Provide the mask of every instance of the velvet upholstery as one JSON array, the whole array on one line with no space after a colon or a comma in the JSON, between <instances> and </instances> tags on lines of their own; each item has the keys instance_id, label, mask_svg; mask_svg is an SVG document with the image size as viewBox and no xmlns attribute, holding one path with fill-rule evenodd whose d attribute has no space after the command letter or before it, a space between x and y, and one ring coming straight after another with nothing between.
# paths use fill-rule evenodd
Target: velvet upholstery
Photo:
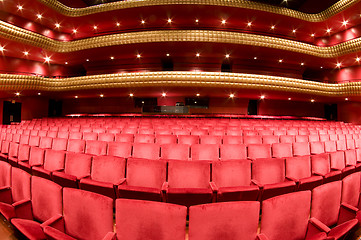
<instances>
[{"instance_id":1,"label":"velvet upholstery","mask_svg":"<svg viewBox=\"0 0 361 240\"><path fill-rule=\"evenodd\" d=\"M82 139L86 141L91 140L96 141L98 138L98 134L94 132L83 132L83 136Z\"/></svg>"},{"instance_id":2,"label":"velvet upholstery","mask_svg":"<svg viewBox=\"0 0 361 240\"><path fill-rule=\"evenodd\" d=\"M143 159L131 159L133 158L127 160L127 166L126 179L118 187L118 196L124 198L128 198L149 200L162 201L162 187L166 181L166 177L167 163L164 161L158 161Z\"/></svg>"},{"instance_id":3,"label":"velvet upholstery","mask_svg":"<svg viewBox=\"0 0 361 240\"><path fill-rule=\"evenodd\" d=\"M106 155L107 151L107 142L94 140L87 140L86 143L85 148L85 152L86 154L97 155L95 156L102 155Z\"/></svg>"},{"instance_id":4,"label":"velvet upholstery","mask_svg":"<svg viewBox=\"0 0 361 240\"><path fill-rule=\"evenodd\" d=\"M53 146L52 145L53 138L49 137L41 137L40 140L39 144L39 148L49 149Z\"/></svg>"},{"instance_id":5,"label":"velvet upholstery","mask_svg":"<svg viewBox=\"0 0 361 240\"><path fill-rule=\"evenodd\" d=\"M155 138L155 142L158 144L162 145L167 144L176 144L177 142L177 137L174 135L166 134L168 135L163 135L157 134Z\"/></svg>"},{"instance_id":6,"label":"velvet upholstery","mask_svg":"<svg viewBox=\"0 0 361 240\"><path fill-rule=\"evenodd\" d=\"M90 191L105 195L114 199L116 198L116 192L115 190L117 185L121 183L121 181L125 176L125 166L126 162L124 158L122 158L111 156L94 156L92 160L92 166L90 178L84 178L80 180L80 187L81 189Z\"/></svg>"},{"instance_id":7,"label":"velvet upholstery","mask_svg":"<svg viewBox=\"0 0 361 240\"><path fill-rule=\"evenodd\" d=\"M190 146L194 144L198 144L199 142L199 136L193 135L178 135L178 144L186 144L190 145Z\"/></svg>"},{"instance_id":8,"label":"velvet upholstery","mask_svg":"<svg viewBox=\"0 0 361 240\"><path fill-rule=\"evenodd\" d=\"M85 149L85 140L75 139L68 139L67 150L67 151L77 153L84 153Z\"/></svg>"},{"instance_id":9,"label":"velvet upholstery","mask_svg":"<svg viewBox=\"0 0 361 240\"><path fill-rule=\"evenodd\" d=\"M100 141L111 142L115 140L115 135L112 133L99 133L98 136L98 140Z\"/></svg>"},{"instance_id":10,"label":"velvet upholstery","mask_svg":"<svg viewBox=\"0 0 361 240\"><path fill-rule=\"evenodd\" d=\"M297 142L293 143L293 152L294 156L305 156L310 155L310 147L308 142Z\"/></svg>"},{"instance_id":11,"label":"velvet upholstery","mask_svg":"<svg viewBox=\"0 0 361 240\"><path fill-rule=\"evenodd\" d=\"M248 157L249 159L266 158L270 158L271 156L271 145L269 144L250 144L247 146L248 152Z\"/></svg>"},{"instance_id":12,"label":"velvet upholstery","mask_svg":"<svg viewBox=\"0 0 361 240\"><path fill-rule=\"evenodd\" d=\"M336 147L337 151L342 151L347 150L346 144L346 140L337 140L336 143Z\"/></svg>"},{"instance_id":13,"label":"velvet upholstery","mask_svg":"<svg viewBox=\"0 0 361 240\"><path fill-rule=\"evenodd\" d=\"M44 162L44 158L45 150L41 148L35 147L31 147L28 161L22 161L18 162L20 168L21 168L30 173L32 173L31 169L32 169L33 166L42 166Z\"/></svg>"},{"instance_id":14,"label":"velvet upholstery","mask_svg":"<svg viewBox=\"0 0 361 240\"><path fill-rule=\"evenodd\" d=\"M0 188L6 187L10 187L11 183L11 166L10 164L6 162L0 161Z\"/></svg>"},{"instance_id":15,"label":"velvet upholstery","mask_svg":"<svg viewBox=\"0 0 361 240\"><path fill-rule=\"evenodd\" d=\"M291 143L295 142L295 136L291 135L280 135L279 137L280 143Z\"/></svg>"},{"instance_id":16,"label":"velvet upholstery","mask_svg":"<svg viewBox=\"0 0 361 240\"><path fill-rule=\"evenodd\" d=\"M247 159L247 149L245 144L223 144L221 145L220 146L220 160L242 160Z\"/></svg>"},{"instance_id":17,"label":"velvet upholstery","mask_svg":"<svg viewBox=\"0 0 361 240\"><path fill-rule=\"evenodd\" d=\"M219 160L219 145L217 144L196 144L191 146L191 157L192 161L204 160L207 161L215 161Z\"/></svg>"},{"instance_id":18,"label":"velvet upholstery","mask_svg":"<svg viewBox=\"0 0 361 240\"><path fill-rule=\"evenodd\" d=\"M51 173L55 171L59 171L64 169L65 161L65 152L63 151L59 151L51 149L46 149L48 150L45 150L44 162L43 166L33 166L32 171L33 175L40 176L46 178L51 179Z\"/></svg>"},{"instance_id":19,"label":"velvet upholstery","mask_svg":"<svg viewBox=\"0 0 361 240\"><path fill-rule=\"evenodd\" d=\"M361 186L360 182L361 176L361 172L357 172L350 175L349 175L342 179L342 188L341 201L342 203L346 203L352 206L357 207L358 207L359 203L360 190Z\"/></svg>"},{"instance_id":20,"label":"velvet upholstery","mask_svg":"<svg viewBox=\"0 0 361 240\"><path fill-rule=\"evenodd\" d=\"M259 215L260 207L260 203L256 201L247 201L243 202L238 202L216 203L191 206L189 210L189 240L215 240L222 239L226 240L231 239L255 240L257 233Z\"/></svg>"},{"instance_id":21,"label":"velvet upholstery","mask_svg":"<svg viewBox=\"0 0 361 240\"><path fill-rule=\"evenodd\" d=\"M334 141L325 141L324 143L325 151L326 153L335 152L337 151L336 146L336 142Z\"/></svg>"},{"instance_id":22,"label":"velvet upholstery","mask_svg":"<svg viewBox=\"0 0 361 240\"><path fill-rule=\"evenodd\" d=\"M55 228L51 225L45 227L44 232L49 239L72 239L72 238L84 240L96 240L103 239L108 233L113 231L113 201L112 199L102 195L86 191L68 188L64 188L63 193L63 214L64 230L63 232Z\"/></svg>"},{"instance_id":23,"label":"velvet upholstery","mask_svg":"<svg viewBox=\"0 0 361 240\"><path fill-rule=\"evenodd\" d=\"M250 144L262 144L262 137L258 135L252 135L248 136L243 136L243 143L247 145Z\"/></svg>"},{"instance_id":24,"label":"velvet upholstery","mask_svg":"<svg viewBox=\"0 0 361 240\"><path fill-rule=\"evenodd\" d=\"M224 161L216 162L212 164L212 180L217 190L217 201L241 201L239 200L248 201L257 200L259 193L259 188L251 183L251 161L247 160L238 160L234 161Z\"/></svg>"},{"instance_id":25,"label":"velvet upholstery","mask_svg":"<svg viewBox=\"0 0 361 240\"><path fill-rule=\"evenodd\" d=\"M53 150L57 150L61 151L60 150L64 151L67 150L67 144L68 140L63 138L54 138L53 141L52 148Z\"/></svg>"},{"instance_id":26,"label":"velvet upholstery","mask_svg":"<svg viewBox=\"0 0 361 240\"><path fill-rule=\"evenodd\" d=\"M122 133L124 134L116 134L115 139L116 142L133 143L134 135L132 134L126 134Z\"/></svg>"},{"instance_id":27,"label":"velvet upholstery","mask_svg":"<svg viewBox=\"0 0 361 240\"><path fill-rule=\"evenodd\" d=\"M275 143L273 144L272 145L272 157L277 158L291 157L293 156L292 149L292 144L290 143Z\"/></svg>"},{"instance_id":28,"label":"velvet upholstery","mask_svg":"<svg viewBox=\"0 0 361 240\"><path fill-rule=\"evenodd\" d=\"M159 144L153 143L134 143L133 146L133 150L132 157L135 158L141 158L154 160L158 160L160 157L160 148Z\"/></svg>"},{"instance_id":29,"label":"velvet upholstery","mask_svg":"<svg viewBox=\"0 0 361 240\"><path fill-rule=\"evenodd\" d=\"M161 145L161 159L176 160L189 160L190 154L190 148L188 144L163 144L165 145Z\"/></svg>"},{"instance_id":30,"label":"velvet upholstery","mask_svg":"<svg viewBox=\"0 0 361 240\"><path fill-rule=\"evenodd\" d=\"M295 142L308 142L308 135L296 135L295 138Z\"/></svg>"},{"instance_id":31,"label":"velvet upholstery","mask_svg":"<svg viewBox=\"0 0 361 240\"><path fill-rule=\"evenodd\" d=\"M222 138L221 136L207 135L202 135L204 136L200 136L200 144L215 144L220 145L222 142Z\"/></svg>"},{"instance_id":32,"label":"velvet upholstery","mask_svg":"<svg viewBox=\"0 0 361 240\"><path fill-rule=\"evenodd\" d=\"M109 142L107 146L107 155L112 156L119 157L128 158L131 156L132 152L132 145L129 141L128 143L124 142Z\"/></svg>"},{"instance_id":33,"label":"velvet upholstery","mask_svg":"<svg viewBox=\"0 0 361 240\"><path fill-rule=\"evenodd\" d=\"M319 142L310 142L310 153L313 154L320 154L325 152L324 145L324 144L325 143L321 142L317 141Z\"/></svg>"},{"instance_id":34,"label":"velvet upholstery","mask_svg":"<svg viewBox=\"0 0 361 240\"><path fill-rule=\"evenodd\" d=\"M38 136L30 136L29 138L29 142L28 144L29 146L38 147L40 143L40 137Z\"/></svg>"},{"instance_id":35,"label":"velvet upholstery","mask_svg":"<svg viewBox=\"0 0 361 240\"><path fill-rule=\"evenodd\" d=\"M173 204L139 200L121 199L116 199L116 218L117 240L125 239L130 240L143 239L184 240L186 232L186 222L187 208L183 206Z\"/></svg>"},{"instance_id":36,"label":"velvet upholstery","mask_svg":"<svg viewBox=\"0 0 361 240\"><path fill-rule=\"evenodd\" d=\"M243 137L241 136L234 136L230 135L227 135L223 136L223 144L243 144Z\"/></svg>"},{"instance_id":37,"label":"velvet upholstery","mask_svg":"<svg viewBox=\"0 0 361 240\"><path fill-rule=\"evenodd\" d=\"M312 170L312 174L319 175L324 177L324 183L327 182L336 181L340 179L341 179L341 171L336 169L331 170L329 157L330 158L329 154L319 154L315 155L312 155L311 158Z\"/></svg>"},{"instance_id":38,"label":"velvet upholstery","mask_svg":"<svg viewBox=\"0 0 361 240\"><path fill-rule=\"evenodd\" d=\"M68 140L69 139L83 139L83 133L81 132L69 132Z\"/></svg>"},{"instance_id":39,"label":"velvet upholstery","mask_svg":"<svg viewBox=\"0 0 361 240\"><path fill-rule=\"evenodd\" d=\"M279 143L279 137L274 135L266 135L262 136L262 143L265 144L270 144Z\"/></svg>"}]
</instances>

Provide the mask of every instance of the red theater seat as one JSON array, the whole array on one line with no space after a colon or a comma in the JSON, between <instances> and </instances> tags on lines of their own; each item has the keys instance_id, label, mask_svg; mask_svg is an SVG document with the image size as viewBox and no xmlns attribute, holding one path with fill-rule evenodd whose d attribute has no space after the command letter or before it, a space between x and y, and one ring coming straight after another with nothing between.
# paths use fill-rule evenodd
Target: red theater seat
<instances>
[{"instance_id":1,"label":"red theater seat","mask_svg":"<svg viewBox=\"0 0 361 240\"><path fill-rule=\"evenodd\" d=\"M311 158L312 174L316 175L321 176L324 178L324 183L330 182L333 181L340 180L341 176L341 171L336 169L331 169L330 162L330 158L329 154L319 154L315 155L312 155Z\"/></svg>"},{"instance_id":2,"label":"red theater seat","mask_svg":"<svg viewBox=\"0 0 361 240\"><path fill-rule=\"evenodd\" d=\"M31 199L31 175L25 171L14 167L11 167L11 185L0 187L0 212L8 221L12 218L17 216L15 210L17 206L23 202Z\"/></svg>"},{"instance_id":3,"label":"red theater seat","mask_svg":"<svg viewBox=\"0 0 361 240\"><path fill-rule=\"evenodd\" d=\"M153 143L155 142L155 138L154 134L135 134L134 137L134 143Z\"/></svg>"},{"instance_id":4,"label":"red theater seat","mask_svg":"<svg viewBox=\"0 0 361 240\"><path fill-rule=\"evenodd\" d=\"M320 185L323 181L323 177L322 176L312 175L311 166L311 161L310 156L299 156L297 157L292 157L286 158L286 178L293 180L297 185L297 189L301 191L304 190L311 190L315 187Z\"/></svg>"},{"instance_id":5,"label":"red theater seat","mask_svg":"<svg viewBox=\"0 0 361 240\"><path fill-rule=\"evenodd\" d=\"M190 149L189 145L185 144L163 144L165 145L161 145L161 159L166 160L189 160L190 154Z\"/></svg>"},{"instance_id":6,"label":"red theater seat","mask_svg":"<svg viewBox=\"0 0 361 240\"><path fill-rule=\"evenodd\" d=\"M16 166L18 156L19 152L19 144L14 142L10 142L9 149L8 158L8 162L9 162L15 166Z\"/></svg>"},{"instance_id":7,"label":"red theater seat","mask_svg":"<svg viewBox=\"0 0 361 240\"><path fill-rule=\"evenodd\" d=\"M47 137L41 137L40 140L39 144L39 148L48 149L52 148L52 144L53 138Z\"/></svg>"},{"instance_id":8,"label":"red theater seat","mask_svg":"<svg viewBox=\"0 0 361 240\"><path fill-rule=\"evenodd\" d=\"M52 180L64 187L68 187L77 188L78 186L78 181L83 178L90 176L91 164L91 159L92 159L91 155L84 154L78 153L66 153L64 170L60 171L52 171Z\"/></svg>"},{"instance_id":9,"label":"red theater seat","mask_svg":"<svg viewBox=\"0 0 361 240\"><path fill-rule=\"evenodd\" d=\"M69 132L68 140L69 139L83 139L83 133L81 132Z\"/></svg>"},{"instance_id":10,"label":"red theater seat","mask_svg":"<svg viewBox=\"0 0 361 240\"><path fill-rule=\"evenodd\" d=\"M26 161L30 160L29 159L30 150L30 146L28 145L24 145L20 144L19 147L17 158L16 156L9 156L8 161L9 159L10 164L14 166L17 166L19 162Z\"/></svg>"},{"instance_id":11,"label":"red theater seat","mask_svg":"<svg viewBox=\"0 0 361 240\"><path fill-rule=\"evenodd\" d=\"M47 221L51 222L51 219L58 216L62 214L63 207L62 200L62 187L53 182L39 177L33 176L31 180L31 200L24 201L20 204L16 206L15 211L16 217L12 218L11 222L23 235L29 239L46 239L45 235L42 228L41 223L47 224Z\"/></svg>"},{"instance_id":12,"label":"red theater seat","mask_svg":"<svg viewBox=\"0 0 361 240\"><path fill-rule=\"evenodd\" d=\"M68 140L66 139L59 138L55 138L53 139L52 148L53 150L66 151L67 149Z\"/></svg>"},{"instance_id":13,"label":"red theater seat","mask_svg":"<svg viewBox=\"0 0 361 240\"><path fill-rule=\"evenodd\" d=\"M90 191L105 195L114 199L116 198L116 191L117 187L125 176L125 169L126 159L112 156L94 156L92 160L92 165L91 174L89 178L84 178L80 180L80 187L81 189Z\"/></svg>"},{"instance_id":14,"label":"red theater seat","mask_svg":"<svg viewBox=\"0 0 361 240\"><path fill-rule=\"evenodd\" d=\"M346 140L340 140L336 141L336 147L337 151L343 151L347 150L346 144Z\"/></svg>"},{"instance_id":15,"label":"red theater seat","mask_svg":"<svg viewBox=\"0 0 361 240\"><path fill-rule=\"evenodd\" d=\"M115 141L118 142L133 143L134 135L135 134L116 134L115 137Z\"/></svg>"},{"instance_id":16,"label":"red theater seat","mask_svg":"<svg viewBox=\"0 0 361 240\"><path fill-rule=\"evenodd\" d=\"M213 188L217 193L217 201L221 202L222 201L256 201L259 194L259 188L251 182L251 161L247 160L237 160L235 161L226 161L216 162L212 164L212 176Z\"/></svg>"},{"instance_id":17,"label":"red theater seat","mask_svg":"<svg viewBox=\"0 0 361 240\"><path fill-rule=\"evenodd\" d=\"M60 171L64 169L65 161L65 151L61 151L50 149L46 149L48 150L45 150L44 162L43 166L34 166L32 167L32 171L33 175L39 176L44 178L51 179L51 173L56 171Z\"/></svg>"},{"instance_id":18,"label":"red theater seat","mask_svg":"<svg viewBox=\"0 0 361 240\"><path fill-rule=\"evenodd\" d=\"M186 144L190 145L199 144L199 136L193 135L178 135L178 144Z\"/></svg>"},{"instance_id":19,"label":"red theater seat","mask_svg":"<svg viewBox=\"0 0 361 240\"><path fill-rule=\"evenodd\" d=\"M271 145L269 144L251 144L247 146L248 150L248 154L247 154L249 159L267 158L271 158Z\"/></svg>"},{"instance_id":20,"label":"red theater seat","mask_svg":"<svg viewBox=\"0 0 361 240\"><path fill-rule=\"evenodd\" d=\"M0 161L0 193L1 195L1 190L2 188L11 186L11 165L8 163Z\"/></svg>"},{"instance_id":21,"label":"red theater seat","mask_svg":"<svg viewBox=\"0 0 361 240\"><path fill-rule=\"evenodd\" d=\"M174 135L158 135L160 134L156 135L155 140L156 143L161 145L166 144L176 144L177 142L177 137Z\"/></svg>"},{"instance_id":22,"label":"red theater seat","mask_svg":"<svg viewBox=\"0 0 361 240\"><path fill-rule=\"evenodd\" d=\"M121 180L121 183L118 187L118 196L122 198L142 199L145 200L162 201L162 190L166 181L167 173L167 163L164 161L156 161L144 159L128 159L127 164L126 178Z\"/></svg>"},{"instance_id":23,"label":"red theater seat","mask_svg":"<svg viewBox=\"0 0 361 240\"><path fill-rule=\"evenodd\" d=\"M262 136L262 143L264 144L268 144L279 143L279 137L274 135L266 135Z\"/></svg>"},{"instance_id":24,"label":"red theater seat","mask_svg":"<svg viewBox=\"0 0 361 240\"><path fill-rule=\"evenodd\" d=\"M341 203L350 205L359 209L360 209L360 190L361 186L360 182L361 174L360 172L356 172L343 178L342 182L342 186ZM358 220L360 220L360 213L358 213L357 216Z\"/></svg>"},{"instance_id":25,"label":"red theater seat","mask_svg":"<svg viewBox=\"0 0 361 240\"><path fill-rule=\"evenodd\" d=\"M112 142L115 140L115 135L112 133L99 133L98 135L98 139L99 141Z\"/></svg>"},{"instance_id":26,"label":"red theater seat","mask_svg":"<svg viewBox=\"0 0 361 240\"><path fill-rule=\"evenodd\" d=\"M94 140L87 140L85 146L85 153L88 154L97 156L102 155L106 155L107 151L107 142Z\"/></svg>"},{"instance_id":27,"label":"red theater seat","mask_svg":"<svg viewBox=\"0 0 361 240\"><path fill-rule=\"evenodd\" d=\"M191 146L191 160L196 161L200 160L205 161L215 161L219 160L219 145L217 144L196 144Z\"/></svg>"},{"instance_id":28,"label":"red theater seat","mask_svg":"<svg viewBox=\"0 0 361 240\"><path fill-rule=\"evenodd\" d=\"M172 204L148 201L123 199L116 199L116 213L115 217L116 219L117 239L126 239L130 240L143 239L161 239L184 240L186 236L186 223L187 209L186 207Z\"/></svg>"},{"instance_id":29,"label":"red theater seat","mask_svg":"<svg viewBox=\"0 0 361 240\"><path fill-rule=\"evenodd\" d=\"M262 144L262 136L256 135L251 135L247 136L243 136L243 143L247 145L252 144Z\"/></svg>"},{"instance_id":30,"label":"red theater seat","mask_svg":"<svg viewBox=\"0 0 361 240\"><path fill-rule=\"evenodd\" d=\"M98 138L98 133L92 132L83 132L83 140L87 141L90 140L97 140Z\"/></svg>"},{"instance_id":31,"label":"red theater seat","mask_svg":"<svg viewBox=\"0 0 361 240\"><path fill-rule=\"evenodd\" d=\"M291 135L281 135L279 136L280 140L280 143L294 143L295 141L295 136Z\"/></svg>"},{"instance_id":32,"label":"red theater seat","mask_svg":"<svg viewBox=\"0 0 361 240\"><path fill-rule=\"evenodd\" d=\"M85 149L86 140L73 139L69 139L67 145L67 151L69 152L80 153L84 153Z\"/></svg>"},{"instance_id":33,"label":"red theater seat","mask_svg":"<svg viewBox=\"0 0 361 240\"><path fill-rule=\"evenodd\" d=\"M325 141L324 144L324 148L326 153L335 152L337 151L336 146L336 142L334 141Z\"/></svg>"},{"instance_id":34,"label":"red theater seat","mask_svg":"<svg viewBox=\"0 0 361 240\"><path fill-rule=\"evenodd\" d=\"M154 160L158 160L160 156L160 148L159 144L151 143L134 143L133 146L133 150L132 157L135 158L141 158Z\"/></svg>"},{"instance_id":35,"label":"red theater seat","mask_svg":"<svg viewBox=\"0 0 361 240\"><path fill-rule=\"evenodd\" d=\"M59 131L57 137L58 138L63 138L68 139L69 135L69 132L67 131Z\"/></svg>"},{"instance_id":36,"label":"red theater seat","mask_svg":"<svg viewBox=\"0 0 361 240\"><path fill-rule=\"evenodd\" d=\"M211 187L210 180L210 165L208 162L198 161L170 161L168 167L168 183L165 191L166 197L167 202L179 204L183 205L188 206L199 204L212 202L213 198L213 191Z\"/></svg>"},{"instance_id":37,"label":"red theater seat","mask_svg":"<svg viewBox=\"0 0 361 240\"><path fill-rule=\"evenodd\" d=\"M220 145L220 160L238 160L247 159L247 150L246 145L242 144L224 144Z\"/></svg>"},{"instance_id":38,"label":"red theater seat","mask_svg":"<svg viewBox=\"0 0 361 240\"><path fill-rule=\"evenodd\" d=\"M220 136L202 135L204 136L200 136L200 144L216 144L220 145L222 142L222 137Z\"/></svg>"},{"instance_id":39,"label":"red theater seat","mask_svg":"<svg viewBox=\"0 0 361 240\"><path fill-rule=\"evenodd\" d=\"M241 136L229 136L225 135L227 136L223 136L223 144L243 144L243 137Z\"/></svg>"},{"instance_id":40,"label":"red theater seat","mask_svg":"<svg viewBox=\"0 0 361 240\"><path fill-rule=\"evenodd\" d=\"M94 193L77 189L65 188L63 191L63 216L59 215L51 219L44 227L44 233L48 239L80 239L95 240L104 239L106 235L108 239L115 239L115 233L113 233L113 199Z\"/></svg>"},{"instance_id":41,"label":"red theater seat","mask_svg":"<svg viewBox=\"0 0 361 240\"><path fill-rule=\"evenodd\" d=\"M131 157L132 149L132 143L128 142L129 143L123 142L109 142L107 146L107 155L112 156L127 158Z\"/></svg>"},{"instance_id":42,"label":"red theater seat","mask_svg":"<svg viewBox=\"0 0 361 240\"><path fill-rule=\"evenodd\" d=\"M326 239L327 234L317 220L313 218L309 219L309 215L311 202L311 191L302 191L300 192L296 192L274 197L266 200L262 202L261 235L265 235L265 239L274 240L296 240L300 239L311 240L319 240Z\"/></svg>"},{"instance_id":43,"label":"red theater seat","mask_svg":"<svg viewBox=\"0 0 361 240\"><path fill-rule=\"evenodd\" d=\"M29 144L29 140L30 136L28 135L24 135L24 134L20 136L20 142L18 143L22 144L27 145Z\"/></svg>"},{"instance_id":44,"label":"red theater seat","mask_svg":"<svg viewBox=\"0 0 361 240\"><path fill-rule=\"evenodd\" d=\"M261 191L260 200L267 199L278 195L287 193L292 192L296 189L296 183L286 178L285 173L285 159L281 158L275 158L271 159L259 159L253 160L252 167L252 181L259 187Z\"/></svg>"},{"instance_id":45,"label":"red theater seat","mask_svg":"<svg viewBox=\"0 0 361 240\"><path fill-rule=\"evenodd\" d=\"M260 202L252 201L254 202L239 202L217 203L192 206L189 209L189 240L205 240L228 239L256 240L260 207Z\"/></svg>"},{"instance_id":46,"label":"red theater seat","mask_svg":"<svg viewBox=\"0 0 361 240\"><path fill-rule=\"evenodd\" d=\"M318 154L325 153L324 144L325 143L321 142L317 141L319 142L310 142L310 153L313 154Z\"/></svg>"},{"instance_id":47,"label":"red theater seat","mask_svg":"<svg viewBox=\"0 0 361 240\"><path fill-rule=\"evenodd\" d=\"M31 147L30 149L29 160L27 161L19 161L18 163L19 167L26 171L27 171L30 173L32 173L32 167L37 166L42 166L44 162L44 159L45 149L40 148L36 147Z\"/></svg>"},{"instance_id":48,"label":"red theater seat","mask_svg":"<svg viewBox=\"0 0 361 240\"><path fill-rule=\"evenodd\" d=\"M292 149L292 144L290 143L275 143L273 144L272 145L272 157L277 158L291 157L293 156Z\"/></svg>"},{"instance_id":49,"label":"red theater seat","mask_svg":"<svg viewBox=\"0 0 361 240\"><path fill-rule=\"evenodd\" d=\"M335 239L344 239L344 237L347 237L351 230L358 224L358 220L355 219L356 213L346 204L341 204L342 181L336 181L330 183L324 184L313 189L312 192L311 217L315 218L325 225L324 229L327 229L328 232L328 236L332 237ZM348 219L343 216L350 216L350 215L354 217ZM329 229L330 226L333 229Z\"/></svg>"},{"instance_id":50,"label":"red theater seat","mask_svg":"<svg viewBox=\"0 0 361 240\"><path fill-rule=\"evenodd\" d=\"M310 147L308 142L297 142L293 143L293 152L294 156L306 156L310 155Z\"/></svg>"}]
</instances>

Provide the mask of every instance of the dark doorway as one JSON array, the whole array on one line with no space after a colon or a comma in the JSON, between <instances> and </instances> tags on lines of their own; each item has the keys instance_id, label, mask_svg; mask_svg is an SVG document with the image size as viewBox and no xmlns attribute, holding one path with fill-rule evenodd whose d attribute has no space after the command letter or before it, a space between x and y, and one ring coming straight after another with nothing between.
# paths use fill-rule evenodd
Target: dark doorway
<instances>
[{"instance_id":1,"label":"dark doorway","mask_svg":"<svg viewBox=\"0 0 361 240\"><path fill-rule=\"evenodd\" d=\"M13 123L11 122L21 122L21 103L13 101L4 101L3 106L3 124L7 124L6 125Z\"/></svg>"}]
</instances>

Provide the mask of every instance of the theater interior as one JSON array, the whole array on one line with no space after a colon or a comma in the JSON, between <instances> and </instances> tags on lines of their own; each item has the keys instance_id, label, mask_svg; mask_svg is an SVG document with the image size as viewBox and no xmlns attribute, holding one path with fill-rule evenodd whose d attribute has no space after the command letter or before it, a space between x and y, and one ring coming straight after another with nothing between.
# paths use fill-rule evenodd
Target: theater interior
<instances>
[{"instance_id":1,"label":"theater interior","mask_svg":"<svg viewBox=\"0 0 361 240\"><path fill-rule=\"evenodd\" d=\"M161 239L184 240L221 239L270 240L361 239L361 94L361 2L357 0L142 0L0 0L0 238L5 240L22 239L96 240L107 239Z\"/></svg>"}]
</instances>

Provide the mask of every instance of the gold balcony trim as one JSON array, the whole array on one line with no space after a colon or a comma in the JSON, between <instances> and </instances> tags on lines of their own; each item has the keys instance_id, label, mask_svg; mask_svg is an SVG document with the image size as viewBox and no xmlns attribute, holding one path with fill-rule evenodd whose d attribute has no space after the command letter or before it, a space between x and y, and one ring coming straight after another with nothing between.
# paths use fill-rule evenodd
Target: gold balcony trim
<instances>
[{"instance_id":1,"label":"gold balcony trim","mask_svg":"<svg viewBox=\"0 0 361 240\"><path fill-rule=\"evenodd\" d=\"M271 48L288 51L325 58L332 58L360 51L361 49L361 38L359 38L330 47L320 47L309 44L291 40L267 36L244 33L222 31L200 30L172 30L148 31L125 33L101 36L78 40L67 42L63 42L51 39L36 33L34 33L2 21L0 21L0 37L6 38L12 40L44 49L55 52L64 53L72 52L89 49L121 45L134 44L164 42L201 42L214 43L235 44Z\"/></svg>"},{"instance_id":2,"label":"gold balcony trim","mask_svg":"<svg viewBox=\"0 0 361 240\"><path fill-rule=\"evenodd\" d=\"M321 22L343 11L354 4L358 2L358 0L340 0L322 12L315 14L309 14L282 7L275 6L254 2L247 0L133 0L109 3L82 8L72 8L65 5L56 0L38 0L49 7L66 16L73 17L79 17L98 13L124 9L153 6L176 5L206 5L213 6L232 7L249 9L268 12L288 16L310 22Z\"/></svg>"},{"instance_id":3,"label":"gold balcony trim","mask_svg":"<svg viewBox=\"0 0 361 240\"><path fill-rule=\"evenodd\" d=\"M323 83L291 78L262 75L233 73L209 72L197 72L177 71L165 72L146 72L128 73L112 74L65 78L58 79L33 76L5 74L0 74L0 90L7 91L11 90L18 91L26 90L59 92L66 91L74 91L96 89L151 87L195 87L245 89L269 90L307 94L318 96L338 97L361 96L361 82L355 82L336 84Z\"/></svg>"}]
</instances>

